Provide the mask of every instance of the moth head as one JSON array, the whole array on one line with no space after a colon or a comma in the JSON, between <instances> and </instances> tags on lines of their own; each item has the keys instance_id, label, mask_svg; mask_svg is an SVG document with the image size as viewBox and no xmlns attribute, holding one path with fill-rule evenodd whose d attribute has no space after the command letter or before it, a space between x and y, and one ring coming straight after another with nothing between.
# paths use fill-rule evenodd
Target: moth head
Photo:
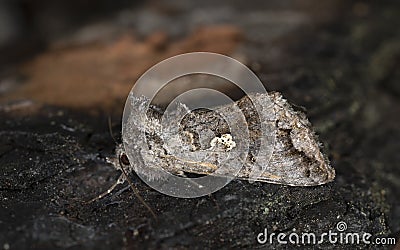
<instances>
[{"instance_id":1,"label":"moth head","mask_svg":"<svg viewBox=\"0 0 400 250\"><path fill-rule=\"evenodd\" d=\"M128 157L127 154L126 154L122 144L118 144L115 150L115 157L111 157L107 158L107 162L113 165L117 170L121 170L121 167L127 168L130 166L130 162Z\"/></svg>"},{"instance_id":2,"label":"moth head","mask_svg":"<svg viewBox=\"0 0 400 250\"><path fill-rule=\"evenodd\" d=\"M118 157L119 161L119 164L124 167L126 167L130 166L130 163L128 158L125 152L121 152Z\"/></svg>"}]
</instances>

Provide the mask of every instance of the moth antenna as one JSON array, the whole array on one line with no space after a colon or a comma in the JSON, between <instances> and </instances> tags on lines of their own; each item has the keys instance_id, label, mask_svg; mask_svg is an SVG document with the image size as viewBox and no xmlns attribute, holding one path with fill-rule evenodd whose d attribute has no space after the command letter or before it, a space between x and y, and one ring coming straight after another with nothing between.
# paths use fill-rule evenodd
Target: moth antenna
<instances>
[{"instance_id":1,"label":"moth antenna","mask_svg":"<svg viewBox=\"0 0 400 250\"><path fill-rule=\"evenodd\" d=\"M110 135L115 143L116 145L117 143L117 142L113 134L112 127L112 125L111 116L108 116L108 126Z\"/></svg>"},{"instance_id":2,"label":"moth antenna","mask_svg":"<svg viewBox=\"0 0 400 250\"><path fill-rule=\"evenodd\" d=\"M96 201L101 199L109 194L120 184L124 182L124 177L125 177L122 173L121 175L115 183L107 190L96 197L86 202L88 204L89 204Z\"/></svg>"},{"instance_id":3,"label":"moth antenna","mask_svg":"<svg viewBox=\"0 0 400 250\"><path fill-rule=\"evenodd\" d=\"M120 159L119 158L121 169L122 172L125 177L125 178L133 191L135 195L140 201L150 212L155 219L157 219L157 217L156 215L151 208L145 201L140 194L138 189L136 187L130 180L128 176Z\"/></svg>"}]
</instances>

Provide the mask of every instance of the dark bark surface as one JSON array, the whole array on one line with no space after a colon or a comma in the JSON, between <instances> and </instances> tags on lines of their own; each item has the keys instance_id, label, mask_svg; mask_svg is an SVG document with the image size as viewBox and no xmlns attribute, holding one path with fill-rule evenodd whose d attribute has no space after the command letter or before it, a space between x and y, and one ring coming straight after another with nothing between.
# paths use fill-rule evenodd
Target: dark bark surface
<instances>
[{"instance_id":1,"label":"dark bark surface","mask_svg":"<svg viewBox=\"0 0 400 250\"><path fill-rule=\"evenodd\" d=\"M90 204L84 203L113 185L120 173L106 163L105 158L111 156L116 145L108 131L107 118L111 114L100 107L80 109L76 107L8 100L7 95L25 83L11 82L12 87L1 88L0 127L0 248L91 248L96 249L125 248L236 248L241 247L254 248L270 246L257 244L256 236L266 228L274 233L313 232L320 235L336 228L337 222L347 222L347 232L368 232L374 236L399 237L400 227L400 153L400 104L399 72L400 64L400 5L386 0L378 5L344 1L330 1L323 4L297 2L289 7L278 2L247 4L239 3L195 6L194 2L186 5L161 3L150 11L142 5L134 9L135 17L141 16L141 23L131 24L142 37L154 31L154 22L159 22L158 29L163 29L177 39L191 30L198 20L210 26L228 22L243 31L244 40L237 49L268 89L281 92L289 101L307 109L307 115L317 132L336 171L335 182L316 187L293 187L236 180L212 195L194 199L180 199L166 196L148 187L135 174L130 177L157 215L157 221L131 192L122 186L106 198ZM121 105L125 100L119 100L117 108L111 112L114 133L119 134ZM373 245L334 245L326 242L318 247L377 248ZM19 79L10 68L3 67L9 79ZM286 249L294 246L277 244L276 238L272 246ZM203 10L209 15L205 22L202 18ZM152 20L146 19L146 15L154 15Z\"/></svg>"}]
</instances>

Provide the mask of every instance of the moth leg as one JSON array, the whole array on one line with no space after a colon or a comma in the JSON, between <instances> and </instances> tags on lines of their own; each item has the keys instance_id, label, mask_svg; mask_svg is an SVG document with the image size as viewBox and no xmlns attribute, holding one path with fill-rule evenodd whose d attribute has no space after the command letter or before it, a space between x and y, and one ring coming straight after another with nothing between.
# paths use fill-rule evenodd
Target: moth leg
<instances>
[{"instance_id":1,"label":"moth leg","mask_svg":"<svg viewBox=\"0 0 400 250\"><path fill-rule=\"evenodd\" d=\"M126 186L122 188L117 192L116 192L111 196L113 197L117 197L126 191L130 189L130 187L131 186L127 185Z\"/></svg>"},{"instance_id":2,"label":"moth leg","mask_svg":"<svg viewBox=\"0 0 400 250\"><path fill-rule=\"evenodd\" d=\"M89 204L95 201L99 200L108 195L120 184L124 183L125 181L125 175L123 174L121 174L117 181L107 190L96 197L86 202L87 203Z\"/></svg>"},{"instance_id":3,"label":"moth leg","mask_svg":"<svg viewBox=\"0 0 400 250\"><path fill-rule=\"evenodd\" d=\"M130 181L127 173L123 166L122 161L121 163L121 158L119 158L121 170L122 172L122 177L124 181L126 180L131 188L135 195L139 200L149 211L152 214L153 218L157 219L157 217L153 210L152 209L145 201L140 194L139 191L134 184Z\"/></svg>"}]
</instances>

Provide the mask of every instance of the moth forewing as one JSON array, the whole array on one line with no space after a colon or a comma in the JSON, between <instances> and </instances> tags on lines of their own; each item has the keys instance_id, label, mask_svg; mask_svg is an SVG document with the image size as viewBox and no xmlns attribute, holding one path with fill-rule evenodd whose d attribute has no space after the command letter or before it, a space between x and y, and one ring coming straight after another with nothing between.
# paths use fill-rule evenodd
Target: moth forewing
<instances>
[{"instance_id":1,"label":"moth forewing","mask_svg":"<svg viewBox=\"0 0 400 250\"><path fill-rule=\"evenodd\" d=\"M241 179L249 179L254 169L259 170L255 180L257 181L295 186L311 186L324 184L334 180L335 173L326 156L322 153L320 145L310 123L303 112L294 110L292 106L277 92L272 92L267 95L263 94L255 94L250 98L263 107L262 114L257 114L250 99L245 97L235 103L243 113L249 129L248 135L249 151L241 169L237 173L232 166L232 174L229 170L222 173L226 175L233 175ZM151 163L146 166L150 171L140 169L144 175L151 173L150 169L162 168L174 174L189 173L197 174L216 175L221 174L216 171L219 167L217 160L210 161L205 158L190 158L190 154L172 152L165 141L172 137L160 135L161 126L159 109L155 107L146 114L149 116L141 130L144 128L150 152L145 158ZM186 138L184 143L191 144L181 149L194 151L207 150L218 154L217 150L231 151L242 138L236 138L231 136L229 127L222 120L211 113L200 111L197 114L194 110L189 118L180 122L184 125L179 129L180 138ZM266 121L273 129L274 142L269 155L263 155L259 145L264 138L262 128L259 124ZM134 171L136 159L130 159L130 166L126 166L127 171ZM123 146L119 145L116 150L118 159L124 152ZM219 108L220 112L230 112L231 107L227 105ZM113 165L120 170L121 161L113 160ZM205 135L200 133L206 130L214 131ZM149 176L154 179L163 178L159 176ZM218 141L221 147L215 147ZM142 148L142 153L148 150ZM267 99L272 101L265 104Z\"/></svg>"}]
</instances>

